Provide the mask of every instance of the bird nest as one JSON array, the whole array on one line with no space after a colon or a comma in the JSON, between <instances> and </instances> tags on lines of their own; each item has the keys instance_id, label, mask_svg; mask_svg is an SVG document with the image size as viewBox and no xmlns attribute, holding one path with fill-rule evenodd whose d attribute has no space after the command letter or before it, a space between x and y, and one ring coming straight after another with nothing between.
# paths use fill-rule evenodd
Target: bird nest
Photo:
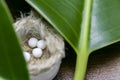
<instances>
[{"instance_id":1,"label":"bird nest","mask_svg":"<svg viewBox=\"0 0 120 80\"><path fill-rule=\"evenodd\" d=\"M28 69L30 74L32 75L36 75L47 72L48 71L54 66L54 68L57 64L58 66L57 68L56 66L56 69L60 69L58 68L59 66L62 58L65 57L64 46L64 41L63 39L58 32L51 27L50 24L47 23L41 16L36 13L32 11L29 16L24 17L18 20L14 23L15 27L15 29L20 40L23 51L25 51L29 52L31 57L29 62L28 63ZM43 48L43 53L41 57L40 58L36 58L33 56L31 52L32 52L32 48L28 46L28 40L32 37L34 37L38 39L39 40L41 39L46 41L46 46L47 46L44 50Z\"/></svg>"}]
</instances>

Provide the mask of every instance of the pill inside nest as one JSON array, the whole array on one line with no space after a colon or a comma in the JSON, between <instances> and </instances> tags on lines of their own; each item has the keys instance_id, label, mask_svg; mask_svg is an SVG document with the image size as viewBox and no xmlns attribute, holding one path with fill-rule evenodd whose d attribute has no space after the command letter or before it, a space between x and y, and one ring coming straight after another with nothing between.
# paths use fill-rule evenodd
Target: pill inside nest
<instances>
[{"instance_id":1,"label":"pill inside nest","mask_svg":"<svg viewBox=\"0 0 120 80\"><path fill-rule=\"evenodd\" d=\"M39 39L37 39L33 37L29 39L28 42L29 47L33 48L36 47L38 40Z\"/></svg>"},{"instance_id":2,"label":"pill inside nest","mask_svg":"<svg viewBox=\"0 0 120 80\"><path fill-rule=\"evenodd\" d=\"M25 58L26 62L29 62L31 58L30 53L28 52L23 52L23 54Z\"/></svg>"},{"instance_id":3,"label":"pill inside nest","mask_svg":"<svg viewBox=\"0 0 120 80\"><path fill-rule=\"evenodd\" d=\"M32 55L33 56L35 58L40 58L42 56L43 52L42 50L46 48L46 44L45 40L38 40L37 38L33 37L32 37L27 41L29 42L27 42L29 47L32 48L32 53L31 51L32 54L31 56L30 53L25 51L23 52L26 62L29 62Z\"/></svg>"}]
</instances>

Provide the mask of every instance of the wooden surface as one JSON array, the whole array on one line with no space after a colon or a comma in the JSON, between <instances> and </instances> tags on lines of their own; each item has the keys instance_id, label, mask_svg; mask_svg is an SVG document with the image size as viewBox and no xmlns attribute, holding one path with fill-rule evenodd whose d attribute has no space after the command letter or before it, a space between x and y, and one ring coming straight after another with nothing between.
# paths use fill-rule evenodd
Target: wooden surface
<instances>
[{"instance_id":1,"label":"wooden surface","mask_svg":"<svg viewBox=\"0 0 120 80\"><path fill-rule=\"evenodd\" d=\"M92 53L89 58L87 71L86 75L85 80L120 80L120 42L118 43L117 43L113 45L109 46L99 50ZM66 55L68 56L64 59L63 60L59 73L57 75L54 80L73 80L73 78L75 67L75 58L76 60L75 54L76 53L72 52L69 51L69 54ZM72 48L68 49L70 50Z\"/></svg>"}]
</instances>

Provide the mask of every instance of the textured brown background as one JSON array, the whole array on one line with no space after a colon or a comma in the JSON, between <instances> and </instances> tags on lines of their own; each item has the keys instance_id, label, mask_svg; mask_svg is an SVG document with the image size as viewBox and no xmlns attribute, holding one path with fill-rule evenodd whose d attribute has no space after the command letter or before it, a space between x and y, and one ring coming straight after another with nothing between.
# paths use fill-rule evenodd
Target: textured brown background
<instances>
[{"instance_id":1,"label":"textured brown background","mask_svg":"<svg viewBox=\"0 0 120 80\"><path fill-rule=\"evenodd\" d=\"M87 72L85 80L120 80L120 43L115 43L117 44L111 45L109 46L99 50L92 53L89 58ZM74 52L70 51L72 52L69 51L67 55L68 56L64 59L59 72L57 76L56 76L54 80L73 80L73 76L75 68L75 60L76 58ZM72 48L68 49L70 50Z\"/></svg>"}]
</instances>

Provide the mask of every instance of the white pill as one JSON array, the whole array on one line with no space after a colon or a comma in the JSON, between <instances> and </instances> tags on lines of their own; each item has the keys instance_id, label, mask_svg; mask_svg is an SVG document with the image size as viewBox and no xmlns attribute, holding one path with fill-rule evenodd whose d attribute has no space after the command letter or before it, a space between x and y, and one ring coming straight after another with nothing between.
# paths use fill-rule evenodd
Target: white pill
<instances>
[{"instance_id":1,"label":"white pill","mask_svg":"<svg viewBox=\"0 0 120 80\"><path fill-rule=\"evenodd\" d=\"M28 44L31 48L36 47L38 40L35 38L33 37L28 40Z\"/></svg>"},{"instance_id":2,"label":"white pill","mask_svg":"<svg viewBox=\"0 0 120 80\"><path fill-rule=\"evenodd\" d=\"M46 42L43 40L39 40L37 43L37 47L42 49L46 48Z\"/></svg>"},{"instance_id":3,"label":"white pill","mask_svg":"<svg viewBox=\"0 0 120 80\"><path fill-rule=\"evenodd\" d=\"M29 63L31 56L29 55L31 54L27 52L23 52L24 57L27 63L28 61Z\"/></svg>"},{"instance_id":4,"label":"white pill","mask_svg":"<svg viewBox=\"0 0 120 80\"><path fill-rule=\"evenodd\" d=\"M32 52L33 56L37 58L41 57L42 55L42 49L38 48L34 48Z\"/></svg>"}]
</instances>

